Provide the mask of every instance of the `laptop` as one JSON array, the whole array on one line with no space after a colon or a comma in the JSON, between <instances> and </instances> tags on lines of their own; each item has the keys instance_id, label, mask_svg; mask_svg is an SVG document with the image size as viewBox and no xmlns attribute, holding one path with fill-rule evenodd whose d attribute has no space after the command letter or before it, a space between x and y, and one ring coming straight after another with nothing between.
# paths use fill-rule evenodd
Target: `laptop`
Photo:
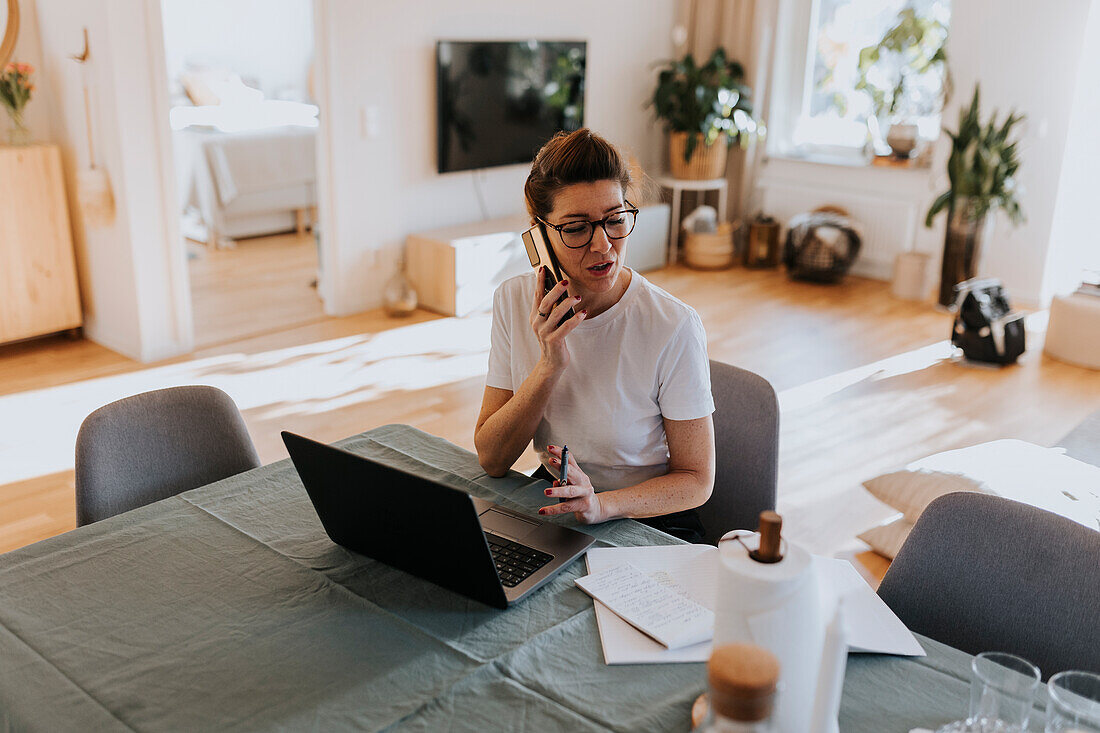
<instances>
[{"instance_id":1,"label":"laptop","mask_svg":"<svg viewBox=\"0 0 1100 733\"><path fill-rule=\"evenodd\" d=\"M588 535L523 515L440 483L283 430L281 436L328 536L337 544L481 602L502 609L527 597L588 549L595 539Z\"/></svg>"}]
</instances>

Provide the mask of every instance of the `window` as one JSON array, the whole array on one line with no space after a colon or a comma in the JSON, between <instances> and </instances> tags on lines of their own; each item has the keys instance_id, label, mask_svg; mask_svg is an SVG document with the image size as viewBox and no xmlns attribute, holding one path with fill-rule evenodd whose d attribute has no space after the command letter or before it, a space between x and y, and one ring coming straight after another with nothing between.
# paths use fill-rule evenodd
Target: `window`
<instances>
[{"instance_id":1,"label":"window","mask_svg":"<svg viewBox=\"0 0 1100 733\"><path fill-rule=\"evenodd\" d=\"M917 124L921 138L934 139L939 133L946 65L940 62L949 22L951 0L795 0L794 13L809 13L809 22L793 23L788 47L796 58L799 46L805 49L805 66L794 65L788 77L786 134L780 144L791 152L861 152L869 140L882 150L887 125L899 121Z\"/></svg>"}]
</instances>

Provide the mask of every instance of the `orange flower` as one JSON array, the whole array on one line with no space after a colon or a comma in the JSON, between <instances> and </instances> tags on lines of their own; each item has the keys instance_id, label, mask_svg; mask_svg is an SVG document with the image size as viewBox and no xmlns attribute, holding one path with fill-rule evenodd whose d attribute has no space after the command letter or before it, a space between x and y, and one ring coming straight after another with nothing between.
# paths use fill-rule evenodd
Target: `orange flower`
<instances>
[{"instance_id":1,"label":"orange flower","mask_svg":"<svg viewBox=\"0 0 1100 733\"><path fill-rule=\"evenodd\" d=\"M27 63L20 63L15 66L19 72L23 74L29 75L34 73L34 68L31 64Z\"/></svg>"}]
</instances>

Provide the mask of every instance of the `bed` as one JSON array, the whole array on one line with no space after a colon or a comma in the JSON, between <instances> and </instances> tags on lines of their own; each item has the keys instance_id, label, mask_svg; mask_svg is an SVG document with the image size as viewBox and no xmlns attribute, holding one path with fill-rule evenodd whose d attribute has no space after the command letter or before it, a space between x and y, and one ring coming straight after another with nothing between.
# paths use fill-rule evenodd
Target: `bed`
<instances>
[{"instance_id":1,"label":"bed","mask_svg":"<svg viewBox=\"0 0 1100 733\"><path fill-rule=\"evenodd\" d=\"M185 235L214 247L233 247L235 239L295 230L301 232L313 221L316 207L316 155L317 107L307 103L265 99L258 91L239 84L239 77L234 87L224 86L208 98L188 92L204 104L177 104L170 109L179 196Z\"/></svg>"}]
</instances>

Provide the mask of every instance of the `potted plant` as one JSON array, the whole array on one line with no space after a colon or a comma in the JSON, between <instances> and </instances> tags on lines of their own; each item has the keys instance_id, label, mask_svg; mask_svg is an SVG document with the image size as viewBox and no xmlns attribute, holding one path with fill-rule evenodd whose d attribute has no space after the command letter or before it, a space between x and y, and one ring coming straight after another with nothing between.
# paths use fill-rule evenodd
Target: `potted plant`
<instances>
[{"instance_id":1,"label":"potted plant","mask_svg":"<svg viewBox=\"0 0 1100 733\"><path fill-rule=\"evenodd\" d=\"M697 65L691 53L678 61L669 62L659 73L657 86L650 103L669 135L670 171L676 179L712 179L724 176L728 145L737 140L745 144L751 136L764 135L764 128L752 118L751 90L744 82L744 69L740 63L728 60L725 50L719 47L703 65Z\"/></svg>"},{"instance_id":2,"label":"potted plant","mask_svg":"<svg viewBox=\"0 0 1100 733\"><path fill-rule=\"evenodd\" d=\"M864 91L870 96L873 116L868 117L869 130L877 152L887 152L881 146L886 142L897 157L907 158L916 146L918 139L915 118L938 112L950 91L951 84L945 49L948 27L936 17L918 16L913 8L905 8L899 13L897 21L876 44L860 50L858 63L859 79L855 88Z\"/></svg>"},{"instance_id":3,"label":"potted plant","mask_svg":"<svg viewBox=\"0 0 1100 733\"><path fill-rule=\"evenodd\" d=\"M1025 118L1012 112L999 127L996 122L996 112L984 125L980 122L979 89L976 85L970 108L961 111L958 131L954 133L945 130L952 140L952 149L947 165L950 187L935 200L927 213L925 225L931 228L934 217L947 208L948 218L938 302L945 307L954 304L954 285L976 275L982 242L993 220L990 214L1003 209L1013 224L1018 224L1025 219L1017 199L1016 174L1020 164L1016 141L1009 141L1012 128Z\"/></svg>"}]
</instances>

